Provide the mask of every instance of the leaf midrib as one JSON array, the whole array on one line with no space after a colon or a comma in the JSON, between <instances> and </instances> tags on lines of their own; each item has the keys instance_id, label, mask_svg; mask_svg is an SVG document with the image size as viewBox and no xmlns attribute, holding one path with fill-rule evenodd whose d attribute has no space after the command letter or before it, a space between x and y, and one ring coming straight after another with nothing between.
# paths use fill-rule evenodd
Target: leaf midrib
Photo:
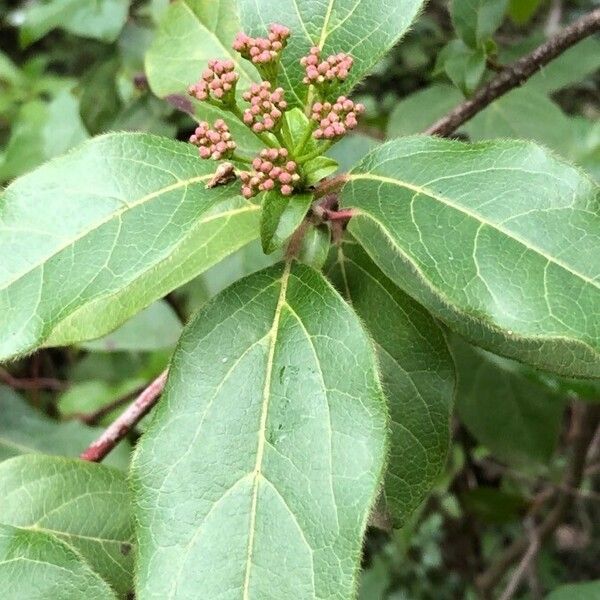
<instances>
[{"instance_id":1,"label":"leaf midrib","mask_svg":"<svg viewBox=\"0 0 600 600\"><path fill-rule=\"evenodd\" d=\"M402 180L389 177L365 173L361 174L356 173L349 175L348 179L352 181L359 180L372 180L402 187L431 198L473 219L482 224L487 226L542 257L550 264L554 264L585 282L599 289L600 289L600 284L584 274L569 267L566 263L548 254L542 249L527 242L517 235L492 222L475 212L454 202L450 199L444 196L440 195L425 187L412 184ZM383 229L389 229L371 213L361 208L356 208L361 213L367 215L379 224Z\"/></svg>"}]
</instances>

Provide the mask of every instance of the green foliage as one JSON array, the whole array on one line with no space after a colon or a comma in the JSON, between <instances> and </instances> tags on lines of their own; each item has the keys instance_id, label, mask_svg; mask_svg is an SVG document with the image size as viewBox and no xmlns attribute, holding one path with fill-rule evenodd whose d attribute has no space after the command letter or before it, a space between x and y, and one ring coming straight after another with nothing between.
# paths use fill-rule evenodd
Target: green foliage
<instances>
[{"instance_id":1,"label":"green foliage","mask_svg":"<svg viewBox=\"0 0 600 600\"><path fill-rule=\"evenodd\" d=\"M452 0L450 11L453 24L460 38L470 47L477 48L484 46L501 24L504 18L508 0Z\"/></svg>"},{"instance_id":2,"label":"green foliage","mask_svg":"<svg viewBox=\"0 0 600 600\"><path fill-rule=\"evenodd\" d=\"M298 264L278 265L245 278L217 296L187 327L173 359L167 393L137 450L132 469L138 527L138 592L142 597L170 595L175 598L214 597L234 588L242 595L259 598L274 594L282 598L348 597L352 594L366 519L376 493L384 461L387 418L371 345L356 316L318 272Z\"/></svg>"}]
</instances>

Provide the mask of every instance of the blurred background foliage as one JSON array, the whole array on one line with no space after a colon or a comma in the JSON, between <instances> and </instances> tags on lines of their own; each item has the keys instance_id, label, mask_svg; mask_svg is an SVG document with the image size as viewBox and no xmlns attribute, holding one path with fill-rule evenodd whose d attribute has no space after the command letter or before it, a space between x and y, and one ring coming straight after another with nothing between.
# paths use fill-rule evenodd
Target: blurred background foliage
<instances>
[{"instance_id":1,"label":"blurred background foliage","mask_svg":"<svg viewBox=\"0 0 600 600\"><path fill-rule=\"evenodd\" d=\"M449 338L459 377L453 443L446 471L429 499L400 530L391 531L375 518L366 541L360 600L440 600L477 597L473 580L508 540L523 533L523 522L560 483L581 402L600 402L600 386L593 382L567 380L541 373L476 348L453 336ZM0 0L0 186L92 136L114 130L145 131L186 140L194 126L188 101L180 96L158 97L151 91L144 69L144 57L169 6L169 0ZM263 255L258 244L252 244L153 305L107 337L72 348L43 350L0 371L0 459L28 452L77 455L144 385L164 369L182 326L203 303L233 281L277 259ZM482 0L490 8L476 29L461 17L461 2L431 1L410 32L354 93L368 108L361 131L330 151L345 169L386 137L415 134L425 129L502 68L587 11L600 5L595 0ZM574 47L524 85L501 98L460 129L458 136L472 141L508 136L534 140L549 147L600 180L600 39L590 38ZM583 483L565 521L538 555L516 597L524 600L548 597L552 600L600 598L600 537L600 443L598 439L592 445ZM123 443L107 462L121 468L127 466L129 445Z\"/></svg>"}]
</instances>

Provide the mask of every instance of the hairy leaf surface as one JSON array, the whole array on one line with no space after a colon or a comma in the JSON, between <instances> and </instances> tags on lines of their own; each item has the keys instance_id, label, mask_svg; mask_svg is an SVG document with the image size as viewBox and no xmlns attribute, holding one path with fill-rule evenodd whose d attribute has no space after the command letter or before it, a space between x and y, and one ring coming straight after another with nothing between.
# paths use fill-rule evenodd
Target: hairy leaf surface
<instances>
[{"instance_id":1,"label":"hairy leaf surface","mask_svg":"<svg viewBox=\"0 0 600 600\"><path fill-rule=\"evenodd\" d=\"M0 524L0 580L2 584L2 597L6 600L79 600L117 600L117 597L106 582L94 572L75 550L54 536L42 531L36 531Z\"/></svg>"},{"instance_id":2,"label":"hairy leaf surface","mask_svg":"<svg viewBox=\"0 0 600 600\"><path fill-rule=\"evenodd\" d=\"M29 351L41 345L61 345L95 338L107 333L156 299L200 273L257 235L258 207L239 196L237 183L208 190L204 187L216 168L213 162L199 160L195 147L145 134L117 133L97 138L15 181L0 197L0 256L5 257L0 266L0 360Z\"/></svg>"},{"instance_id":3,"label":"hairy leaf surface","mask_svg":"<svg viewBox=\"0 0 600 600\"><path fill-rule=\"evenodd\" d=\"M303 106L308 90L302 82L305 72L299 61L314 46L321 48L323 59L330 55L344 52L354 57L354 65L347 80L336 89L337 94L347 93L372 69L379 60L398 40L405 32L423 4L423 0L303 0L238 0L244 28L250 35L264 37L271 23L280 23L290 28L292 33L286 49L282 55L283 72L278 82L286 91L286 99L293 105Z\"/></svg>"},{"instance_id":4,"label":"hairy leaf surface","mask_svg":"<svg viewBox=\"0 0 600 600\"><path fill-rule=\"evenodd\" d=\"M10 459L0 464L0 511L2 523L52 534L76 549L93 569L115 589L120 597L124 597L132 590L133 558L132 545L133 529L129 489L124 473L104 466L73 459L32 454Z\"/></svg>"},{"instance_id":5,"label":"hairy leaf surface","mask_svg":"<svg viewBox=\"0 0 600 600\"><path fill-rule=\"evenodd\" d=\"M377 492L385 455L386 409L377 377L373 349L355 314L318 272L302 264L278 264L235 283L203 308L184 333L173 360L166 392L154 419L137 450L132 469L139 543L136 593L139 600L195 597L233 599L292 598L296 599L337 598L345 600L353 594L367 514Z\"/></svg>"},{"instance_id":6,"label":"hairy leaf surface","mask_svg":"<svg viewBox=\"0 0 600 600\"><path fill-rule=\"evenodd\" d=\"M420 504L445 465L450 436L449 425L454 389L454 371L452 361L441 328L421 306L395 286L373 263L362 248L356 242L346 241L335 252L335 259L328 273L340 291L350 302L369 330L376 347L384 391L387 397L391 418L390 453L385 484L385 497L387 506L397 525L401 525Z\"/></svg>"},{"instance_id":7,"label":"hairy leaf surface","mask_svg":"<svg viewBox=\"0 0 600 600\"><path fill-rule=\"evenodd\" d=\"M598 211L598 187L577 170L557 159L546 150L528 142L504 141L466 145L460 142L424 137L393 140L370 153L354 170L342 193L343 206L356 208L358 215L351 220L349 230L390 278L458 332L486 349L567 375L600 377L600 215Z\"/></svg>"}]
</instances>

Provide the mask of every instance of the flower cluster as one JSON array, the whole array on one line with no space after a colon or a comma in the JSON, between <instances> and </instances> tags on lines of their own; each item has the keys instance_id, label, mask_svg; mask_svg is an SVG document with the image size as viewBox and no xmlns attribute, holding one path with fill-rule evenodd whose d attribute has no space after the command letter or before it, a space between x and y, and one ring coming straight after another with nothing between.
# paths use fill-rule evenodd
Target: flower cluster
<instances>
[{"instance_id":1,"label":"flower cluster","mask_svg":"<svg viewBox=\"0 0 600 600\"><path fill-rule=\"evenodd\" d=\"M265 81L259 84L252 84L249 90L243 94L243 99L250 103L250 108L246 109L243 114L243 120L245 124L251 127L254 132L259 133L266 131L272 131L279 125L283 112L287 108L287 104L284 98L284 92L283 88L278 88L271 92L271 84Z\"/></svg>"},{"instance_id":2,"label":"flower cluster","mask_svg":"<svg viewBox=\"0 0 600 600\"><path fill-rule=\"evenodd\" d=\"M309 54L300 60L301 65L305 67L306 75L303 80L305 84L312 84L319 85L336 81L343 81L347 78L353 63L353 58L344 53L329 56L326 60L322 61L320 57L321 52L320 48L315 46L311 48Z\"/></svg>"},{"instance_id":3,"label":"flower cluster","mask_svg":"<svg viewBox=\"0 0 600 600\"><path fill-rule=\"evenodd\" d=\"M357 125L357 116L365 111L364 104L356 103L344 96L340 96L334 104L317 102L312 107L311 118L319 124L312 136L316 139L325 139L330 140L341 137L349 130L354 129Z\"/></svg>"},{"instance_id":4,"label":"flower cluster","mask_svg":"<svg viewBox=\"0 0 600 600\"><path fill-rule=\"evenodd\" d=\"M193 144L199 146L199 154L201 158L217 160L231 156L236 147L235 143L232 139L229 129L224 120L218 119L214 124L212 130L207 122L201 122L195 130L189 140Z\"/></svg>"},{"instance_id":5,"label":"flower cluster","mask_svg":"<svg viewBox=\"0 0 600 600\"><path fill-rule=\"evenodd\" d=\"M297 163L289 159L289 152L284 148L271 148L262 150L259 156L254 159L252 163L253 171L240 173L242 184L242 196L250 198L262 191L267 191L279 188L282 195L288 196L292 194L294 187L300 180L300 176L297 172Z\"/></svg>"},{"instance_id":6,"label":"flower cluster","mask_svg":"<svg viewBox=\"0 0 600 600\"><path fill-rule=\"evenodd\" d=\"M239 52L245 59L250 60L253 64L258 65L277 61L282 50L286 47L290 32L288 28L282 25L276 24L271 24L268 38L252 38L242 32L238 33L233 43L233 49Z\"/></svg>"},{"instance_id":7,"label":"flower cluster","mask_svg":"<svg viewBox=\"0 0 600 600\"><path fill-rule=\"evenodd\" d=\"M225 60L213 59L208 62L208 68L203 71L201 80L188 88L189 94L202 101L208 100L211 96L224 102L228 102L235 99L235 89L239 76L234 70L236 64L231 60Z\"/></svg>"}]
</instances>

